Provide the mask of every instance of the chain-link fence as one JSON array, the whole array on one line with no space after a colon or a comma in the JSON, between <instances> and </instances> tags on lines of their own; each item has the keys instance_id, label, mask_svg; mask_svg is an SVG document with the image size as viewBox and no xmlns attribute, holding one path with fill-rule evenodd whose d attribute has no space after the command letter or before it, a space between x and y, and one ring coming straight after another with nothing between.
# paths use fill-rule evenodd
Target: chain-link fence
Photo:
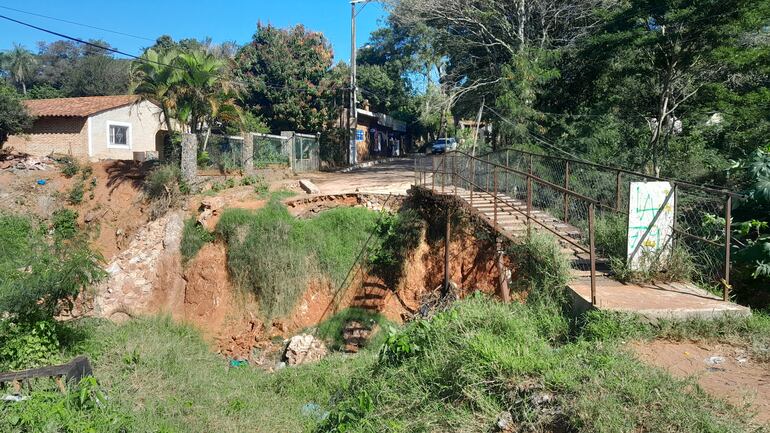
<instances>
[{"instance_id":1,"label":"chain-link fence","mask_svg":"<svg viewBox=\"0 0 770 433\"><path fill-rule=\"evenodd\" d=\"M243 169L242 153L243 145L243 138L217 134L198 134L199 149L197 159L199 169L203 171L216 171L220 173L229 173Z\"/></svg>"},{"instance_id":2,"label":"chain-link fence","mask_svg":"<svg viewBox=\"0 0 770 433\"><path fill-rule=\"evenodd\" d=\"M252 134L253 140L253 163L256 168L264 168L275 165L288 167L290 164L290 141L288 137L266 134Z\"/></svg>"}]
</instances>

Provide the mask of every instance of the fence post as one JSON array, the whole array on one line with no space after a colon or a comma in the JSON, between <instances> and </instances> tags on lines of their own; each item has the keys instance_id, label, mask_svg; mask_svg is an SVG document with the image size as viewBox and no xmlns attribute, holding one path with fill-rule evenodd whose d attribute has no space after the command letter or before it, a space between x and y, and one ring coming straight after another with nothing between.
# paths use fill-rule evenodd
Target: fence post
<instances>
[{"instance_id":1,"label":"fence post","mask_svg":"<svg viewBox=\"0 0 770 433\"><path fill-rule=\"evenodd\" d=\"M498 190L497 166L493 166L493 227L497 230L498 211L497 206L498 196L497 198Z\"/></svg>"},{"instance_id":2,"label":"fence post","mask_svg":"<svg viewBox=\"0 0 770 433\"><path fill-rule=\"evenodd\" d=\"M589 237L590 259L590 273L591 295L591 302L592 306L596 306L597 301L596 298L596 266L595 243L595 210L594 203L589 203Z\"/></svg>"},{"instance_id":3,"label":"fence post","mask_svg":"<svg viewBox=\"0 0 770 433\"><path fill-rule=\"evenodd\" d=\"M436 178L438 170L437 158L434 156L435 157L431 157L432 175L431 184L431 191L435 193L435 188Z\"/></svg>"},{"instance_id":4,"label":"fence post","mask_svg":"<svg viewBox=\"0 0 770 433\"><path fill-rule=\"evenodd\" d=\"M454 196L457 196L457 186L458 182L456 176L457 178L457 160L456 162L457 155L453 153L452 160L452 182L454 189Z\"/></svg>"},{"instance_id":5,"label":"fence post","mask_svg":"<svg viewBox=\"0 0 770 433\"><path fill-rule=\"evenodd\" d=\"M730 289L730 270L731 248L731 216L732 196L728 194L727 197L725 207L725 252L724 275L724 282L723 301L729 301Z\"/></svg>"},{"instance_id":6,"label":"fence post","mask_svg":"<svg viewBox=\"0 0 770 433\"><path fill-rule=\"evenodd\" d=\"M472 156L470 160L470 186L469 184L470 190L470 205L472 208L473 204L473 198L475 186L475 157Z\"/></svg>"},{"instance_id":7,"label":"fence post","mask_svg":"<svg viewBox=\"0 0 770 433\"><path fill-rule=\"evenodd\" d=\"M509 183L509 173L508 169L510 168L509 159L509 150L506 150L506 159L505 168L506 166L505 177L504 190L506 194L508 193ZM515 193L513 197L515 200Z\"/></svg>"},{"instance_id":8,"label":"fence post","mask_svg":"<svg viewBox=\"0 0 770 433\"><path fill-rule=\"evenodd\" d=\"M616 178L616 211L621 211L621 177L622 173L619 171L617 171Z\"/></svg>"},{"instance_id":9,"label":"fence post","mask_svg":"<svg viewBox=\"0 0 770 433\"><path fill-rule=\"evenodd\" d=\"M414 165L413 163L414 170L414 174L413 181L415 185L415 187L418 183L418 179L417 162L417 155L415 155L414 158Z\"/></svg>"},{"instance_id":10,"label":"fence post","mask_svg":"<svg viewBox=\"0 0 770 433\"><path fill-rule=\"evenodd\" d=\"M198 140L195 134L186 133L182 135L181 150L181 169L183 178L188 185L192 185L195 183L197 176L197 162Z\"/></svg>"},{"instance_id":11,"label":"fence post","mask_svg":"<svg viewBox=\"0 0 770 433\"><path fill-rule=\"evenodd\" d=\"M245 174L250 175L255 172L254 167L254 134L250 132L246 132L241 134L243 138L242 151L241 160L243 169Z\"/></svg>"},{"instance_id":12,"label":"fence post","mask_svg":"<svg viewBox=\"0 0 770 433\"><path fill-rule=\"evenodd\" d=\"M446 154L443 154L442 157L440 165L442 174L441 177L441 193L444 194L445 192L446 183L448 170L447 167Z\"/></svg>"},{"instance_id":13,"label":"fence post","mask_svg":"<svg viewBox=\"0 0 770 433\"><path fill-rule=\"evenodd\" d=\"M563 196L564 206L564 222L567 223L569 218L569 194L565 191ZM565 169L565 175L564 186L565 190L569 190L570 166L570 162L566 160Z\"/></svg>"},{"instance_id":14,"label":"fence post","mask_svg":"<svg viewBox=\"0 0 770 433\"><path fill-rule=\"evenodd\" d=\"M527 175L527 206L526 210L527 224L527 233L528 239L531 235L531 221L532 199L532 179L531 175Z\"/></svg>"}]
</instances>

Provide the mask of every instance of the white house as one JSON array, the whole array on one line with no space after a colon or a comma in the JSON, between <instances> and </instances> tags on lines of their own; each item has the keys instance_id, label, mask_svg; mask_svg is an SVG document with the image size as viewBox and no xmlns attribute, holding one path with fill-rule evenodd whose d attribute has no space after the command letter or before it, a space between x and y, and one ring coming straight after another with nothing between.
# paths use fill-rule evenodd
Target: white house
<instances>
[{"instance_id":1,"label":"white house","mask_svg":"<svg viewBox=\"0 0 770 433\"><path fill-rule=\"evenodd\" d=\"M24 101L28 111L35 119L32 128L23 134L10 137L3 147L38 156L59 153L94 160L110 159L115 160L129 160L137 158L143 158L148 151L160 151L167 133L161 109L154 103L134 95L108 96L46 99Z\"/></svg>"}]
</instances>

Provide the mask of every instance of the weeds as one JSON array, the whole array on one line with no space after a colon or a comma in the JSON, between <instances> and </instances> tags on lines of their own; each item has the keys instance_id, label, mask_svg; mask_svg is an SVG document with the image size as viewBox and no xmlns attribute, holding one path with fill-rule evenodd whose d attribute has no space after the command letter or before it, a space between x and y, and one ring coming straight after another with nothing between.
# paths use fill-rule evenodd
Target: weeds
<instances>
[{"instance_id":1,"label":"weeds","mask_svg":"<svg viewBox=\"0 0 770 433\"><path fill-rule=\"evenodd\" d=\"M61 161L63 165L61 169L62 174L67 178L72 178L79 173L81 167L76 159L70 157L66 157Z\"/></svg>"},{"instance_id":2,"label":"weeds","mask_svg":"<svg viewBox=\"0 0 770 433\"><path fill-rule=\"evenodd\" d=\"M82 203L84 198L85 186L83 180L78 180L73 186L68 193L68 203L72 205L76 205Z\"/></svg>"},{"instance_id":3,"label":"weeds","mask_svg":"<svg viewBox=\"0 0 770 433\"><path fill-rule=\"evenodd\" d=\"M269 317L284 315L292 310L297 300L308 287L312 274L319 272L338 286L344 280L374 226L377 214L361 208L339 208L324 212L312 220L297 220L290 216L286 208L273 199L266 207L256 212L235 209L225 210L217 226L217 231L226 241L228 248L228 267L233 280L242 288L255 292L258 296L263 314Z\"/></svg>"},{"instance_id":4,"label":"weeds","mask_svg":"<svg viewBox=\"0 0 770 433\"><path fill-rule=\"evenodd\" d=\"M560 346L548 342L561 339L558 335L545 334L539 305L503 305L480 295L459 302L450 310L427 320L416 321L389 337L378 364L356 376L318 431L491 431L499 413L509 411L515 424L524 431L584 431L588 432L655 431L685 432L694 431L728 432L741 431L749 426L739 412L661 371L651 369L613 346L592 343L582 340Z\"/></svg>"},{"instance_id":5,"label":"weeds","mask_svg":"<svg viewBox=\"0 0 770 433\"><path fill-rule=\"evenodd\" d=\"M695 274L695 266L692 258L686 249L678 246L671 249L669 253L663 258L658 254L642 251L637 264L634 268L628 265L627 260L614 257L610 258L610 266L616 278L623 282L641 282L645 283L654 282L690 281Z\"/></svg>"},{"instance_id":6,"label":"weeds","mask_svg":"<svg viewBox=\"0 0 770 433\"><path fill-rule=\"evenodd\" d=\"M180 248L184 264L185 263L194 258L198 252L206 243L213 242L215 238L213 234L209 233L203 226L199 224L194 217L185 221Z\"/></svg>"},{"instance_id":7,"label":"weeds","mask_svg":"<svg viewBox=\"0 0 770 433\"><path fill-rule=\"evenodd\" d=\"M403 267L408 254L418 246L426 227L425 223L415 211L406 211L401 213L387 214L378 221L375 234L380 241L369 248L369 263L373 273L383 279L388 287L396 287L403 273Z\"/></svg>"},{"instance_id":8,"label":"weeds","mask_svg":"<svg viewBox=\"0 0 770 433\"><path fill-rule=\"evenodd\" d=\"M560 305L566 302L566 286L570 279L571 271L571 266L567 258L561 250L559 243L552 235L534 233L522 243L512 244L509 248L509 256L515 259L514 267L520 274L518 280L529 284L528 288L520 288L520 290L529 290L528 302L556 303Z\"/></svg>"},{"instance_id":9,"label":"weeds","mask_svg":"<svg viewBox=\"0 0 770 433\"><path fill-rule=\"evenodd\" d=\"M340 350L344 347L343 332L344 328L349 322L354 321L359 323L376 331L374 335L370 336L364 347L379 348L384 339L384 333L381 328L390 326L390 322L385 317L378 313L369 310L357 308L347 308L336 314L318 325L315 333L317 337L326 341L329 348L333 350Z\"/></svg>"},{"instance_id":10,"label":"weeds","mask_svg":"<svg viewBox=\"0 0 770 433\"><path fill-rule=\"evenodd\" d=\"M78 214L76 211L69 209L60 209L53 213L52 225L54 237L57 241L66 240L74 238L78 231L77 220Z\"/></svg>"},{"instance_id":11,"label":"weeds","mask_svg":"<svg viewBox=\"0 0 770 433\"><path fill-rule=\"evenodd\" d=\"M145 194L150 201L150 219L158 219L171 209L179 205L183 196L189 192L189 187L183 180L180 168L171 164L159 165L146 176L143 187Z\"/></svg>"}]
</instances>

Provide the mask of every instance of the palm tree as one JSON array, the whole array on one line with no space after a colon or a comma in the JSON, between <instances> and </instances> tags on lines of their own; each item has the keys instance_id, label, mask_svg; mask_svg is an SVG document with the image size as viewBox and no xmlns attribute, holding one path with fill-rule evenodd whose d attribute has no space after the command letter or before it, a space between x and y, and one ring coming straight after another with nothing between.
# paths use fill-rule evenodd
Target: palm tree
<instances>
[{"instance_id":1,"label":"palm tree","mask_svg":"<svg viewBox=\"0 0 770 433\"><path fill-rule=\"evenodd\" d=\"M222 121L240 121L240 110L234 101L241 88L228 77L229 69L226 61L202 50L198 50L179 54L177 63L178 101L180 112L185 114L191 131L198 132L206 129L206 138L203 145L203 150L207 148L208 137L215 122Z\"/></svg>"},{"instance_id":2,"label":"palm tree","mask_svg":"<svg viewBox=\"0 0 770 433\"><path fill-rule=\"evenodd\" d=\"M178 81L176 68L174 64L178 55L176 51L170 51L162 54L150 48L142 55L142 60L134 62L132 66L132 73L134 81L132 92L159 104L169 132L174 132L173 119L177 117L177 110L176 90Z\"/></svg>"},{"instance_id":3,"label":"palm tree","mask_svg":"<svg viewBox=\"0 0 770 433\"><path fill-rule=\"evenodd\" d=\"M21 45L14 43L14 48L3 55L3 68L7 70L11 78L17 85L21 85L25 97L27 93L26 83L33 75L35 71L35 66L37 61L33 53L32 53Z\"/></svg>"}]
</instances>

